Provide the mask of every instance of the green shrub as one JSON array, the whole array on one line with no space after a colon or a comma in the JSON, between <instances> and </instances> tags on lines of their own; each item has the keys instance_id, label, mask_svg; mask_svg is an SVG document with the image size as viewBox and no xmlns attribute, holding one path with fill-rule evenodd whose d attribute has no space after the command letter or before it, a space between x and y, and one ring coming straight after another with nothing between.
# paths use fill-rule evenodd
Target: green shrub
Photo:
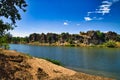
<instances>
[{"instance_id":1,"label":"green shrub","mask_svg":"<svg viewBox=\"0 0 120 80\"><path fill-rule=\"evenodd\" d=\"M58 65L62 65L60 61L51 59L45 58L44 59L53 63L54 64Z\"/></svg>"},{"instance_id":2,"label":"green shrub","mask_svg":"<svg viewBox=\"0 0 120 80\"><path fill-rule=\"evenodd\" d=\"M117 47L117 45L115 41L109 40L111 41L106 42L105 45L107 47L113 48Z\"/></svg>"},{"instance_id":3,"label":"green shrub","mask_svg":"<svg viewBox=\"0 0 120 80\"><path fill-rule=\"evenodd\" d=\"M21 53L28 58L32 59L34 57L28 53Z\"/></svg>"},{"instance_id":4,"label":"green shrub","mask_svg":"<svg viewBox=\"0 0 120 80\"><path fill-rule=\"evenodd\" d=\"M7 50L10 48L9 44L5 43L1 43L3 44L0 44L0 47Z\"/></svg>"},{"instance_id":5,"label":"green shrub","mask_svg":"<svg viewBox=\"0 0 120 80\"><path fill-rule=\"evenodd\" d=\"M68 47L75 47L75 45L73 44L69 44L64 46Z\"/></svg>"}]
</instances>

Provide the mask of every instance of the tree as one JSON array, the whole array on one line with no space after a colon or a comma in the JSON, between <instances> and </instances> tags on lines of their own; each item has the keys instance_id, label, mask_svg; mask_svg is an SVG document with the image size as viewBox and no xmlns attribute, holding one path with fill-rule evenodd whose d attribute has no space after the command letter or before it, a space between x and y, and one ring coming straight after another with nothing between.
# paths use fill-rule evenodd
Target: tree
<instances>
[{"instance_id":1,"label":"tree","mask_svg":"<svg viewBox=\"0 0 120 80\"><path fill-rule=\"evenodd\" d=\"M4 35L6 31L11 30L9 29L13 29L10 25L9 23L4 23L1 19L0 22L0 36Z\"/></svg>"},{"instance_id":2,"label":"tree","mask_svg":"<svg viewBox=\"0 0 120 80\"><path fill-rule=\"evenodd\" d=\"M11 29L13 28L9 25L11 24L6 23L6 25L1 19L0 21L0 47L5 48L3 49L8 49L9 47L7 43L7 39L8 39L6 34L5 36L6 31L10 30Z\"/></svg>"},{"instance_id":3,"label":"tree","mask_svg":"<svg viewBox=\"0 0 120 80\"><path fill-rule=\"evenodd\" d=\"M70 34L68 33L61 33L61 41L66 42L69 40L70 36Z\"/></svg>"},{"instance_id":4,"label":"tree","mask_svg":"<svg viewBox=\"0 0 120 80\"><path fill-rule=\"evenodd\" d=\"M29 39L29 40L33 42L34 41L39 41L40 37L40 34L34 33L32 34L30 34Z\"/></svg>"},{"instance_id":5,"label":"tree","mask_svg":"<svg viewBox=\"0 0 120 80\"><path fill-rule=\"evenodd\" d=\"M98 38L103 41L105 40L105 36L103 32L97 31L96 30Z\"/></svg>"},{"instance_id":6,"label":"tree","mask_svg":"<svg viewBox=\"0 0 120 80\"><path fill-rule=\"evenodd\" d=\"M9 23L5 23L1 20L3 19L0 19L0 44L1 46L4 42L5 44L6 38L4 37L6 32L7 31L13 29L16 25L15 26L16 20L21 20L21 16L19 12L19 10L21 10L25 12L26 11L25 8L27 5L25 1L26 0L0 0L0 18L3 17L4 18L6 18L12 21Z\"/></svg>"},{"instance_id":7,"label":"tree","mask_svg":"<svg viewBox=\"0 0 120 80\"><path fill-rule=\"evenodd\" d=\"M7 42L8 37L9 36L5 35L1 37L0 38L0 47L4 48L5 49L9 49L8 40Z\"/></svg>"},{"instance_id":8,"label":"tree","mask_svg":"<svg viewBox=\"0 0 120 80\"><path fill-rule=\"evenodd\" d=\"M0 0L0 16L2 16L6 18L11 19L12 23L15 24L16 22L16 20L20 20L21 18L21 17L19 13L19 9L17 8L19 8L25 12L26 11L25 8L27 5L25 1L23 0Z\"/></svg>"},{"instance_id":9,"label":"tree","mask_svg":"<svg viewBox=\"0 0 120 80\"><path fill-rule=\"evenodd\" d=\"M3 17L11 20L11 23L4 23L0 18L0 35L1 35L5 32L3 31L8 31L9 30L14 28L12 27L15 27L16 20L21 20L21 16L19 12L19 10L23 10L25 12L26 11L25 8L27 5L25 1L23 0L0 0L0 17Z\"/></svg>"}]
</instances>

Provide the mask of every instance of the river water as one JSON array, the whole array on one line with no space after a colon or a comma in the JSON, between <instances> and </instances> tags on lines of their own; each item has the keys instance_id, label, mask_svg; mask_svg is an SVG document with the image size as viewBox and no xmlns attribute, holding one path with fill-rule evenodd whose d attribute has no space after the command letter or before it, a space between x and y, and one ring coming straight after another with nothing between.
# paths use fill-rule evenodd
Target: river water
<instances>
[{"instance_id":1,"label":"river water","mask_svg":"<svg viewBox=\"0 0 120 80\"><path fill-rule=\"evenodd\" d=\"M64 47L48 46L34 46L30 45L16 44L10 44L10 49L12 50L16 50L16 51L25 53L30 54L30 55L39 57L43 58L47 58L57 60L61 62L65 67L82 72L88 73L90 74L104 76L118 79L119 80L120 80L120 48L88 48L72 47Z\"/></svg>"}]
</instances>

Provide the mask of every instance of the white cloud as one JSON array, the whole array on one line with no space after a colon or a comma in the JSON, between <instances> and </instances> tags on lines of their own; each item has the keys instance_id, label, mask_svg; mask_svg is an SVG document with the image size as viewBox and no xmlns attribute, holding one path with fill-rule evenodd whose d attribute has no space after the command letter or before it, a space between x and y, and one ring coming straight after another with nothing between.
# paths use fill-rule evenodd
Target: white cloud
<instances>
[{"instance_id":1,"label":"white cloud","mask_svg":"<svg viewBox=\"0 0 120 80\"><path fill-rule=\"evenodd\" d=\"M89 17L84 17L85 21L91 21L93 19Z\"/></svg>"},{"instance_id":2,"label":"white cloud","mask_svg":"<svg viewBox=\"0 0 120 80\"><path fill-rule=\"evenodd\" d=\"M102 4L107 4L112 5L112 2L106 1L102 1Z\"/></svg>"},{"instance_id":3,"label":"white cloud","mask_svg":"<svg viewBox=\"0 0 120 80\"><path fill-rule=\"evenodd\" d=\"M66 22L62 23L66 26L69 25L68 22Z\"/></svg>"},{"instance_id":4,"label":"white cloud","mask_svg":"<svg viewBox=\"0 0 120 80\"><path fill-rule=\"evenodd\" d=\"M99 17L100 18L94 17L90 18L92 17L84 17L85 22L86 21L97 20L103 20L105 18Z\"/></svg>"},{"instance_id":5,"label":"white cloud","mask_svg":"<svg viewBox=\"0 0 120 80\"><path fill-rule=\"evenodd\" d=\"M92 14L100 14L104 15L110 13L110 9L111 11L110 7L112 6L112 2L107 1L103 1L101 5L100 4L99 8L98 8L94 11L90 12L89 11L87 15L90 16Z\"/></svg>"},{"instance_id":6,"label":"white cloud","mask_svg":"<svg viewBox=\"0 0 120 80\"><path fill-rule=\"evenodd\" d=\"M91 11L87 12L87 17L84 17L85 22L86 21L97 20L102 20L104 18L100 17L106 15L104 14L109 14L111 10L112 9L110 9L113 4L120 1L120 0L114 0L108 1L110 0L106 0L102 1L101 5L96 9L94 10L96 11ZM97 14L97 18L96 16ZM96 17L96 18L95 19L95 17Z\"/></svg>"},{"instance_id":7,"label":"white cloud","mask_svg":"<svg viewBox=\"0 0 120 80\"><path fill-rule=\"evenodd\" d=\"M110 10L110 8L112 4L113 3L108 1L104 1L103 0L102 5L100 5L98 10L96 10L96 13L101 13L103 15L110 13L111 8Z\"/></svg>"}]
</instances>

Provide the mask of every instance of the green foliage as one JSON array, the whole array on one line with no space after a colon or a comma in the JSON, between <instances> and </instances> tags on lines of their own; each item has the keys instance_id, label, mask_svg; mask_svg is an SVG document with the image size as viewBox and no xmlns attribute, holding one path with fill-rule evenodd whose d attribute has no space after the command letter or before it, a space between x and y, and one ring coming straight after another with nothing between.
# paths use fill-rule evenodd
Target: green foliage
<instances>
[{"instance_id":1,"label":"green foliage","mask_svg":"<svg viewBox=\"0 0 120 80\"><path fill-rule=\"evenodd\" d=\"M71 39L70 39L67 41L71 44L73 44L73 40Z\"/></svg>"},{"instance_id":2,"label":"green foliage","mask_svg":"<svg viewBox=\"0 0 120 80\"><path fill-rule=\"evenodd\" d=\"M8 43L9 39L8 40L9 35L5 33L7 32L5 31L11 30L9 29L13 29L10 24L6 23L4 23L1 19L0 22L0 47L5 49L9 49L9 47Z\"/></svg>"},{"instance_id":3,"label":"green foliage","mask_svg":"<svg viewBox=\"0 0 120 80\"><path fill-rule=\"evenodd\" d=\"M117 41L119 41L120 43L120 35L117 35Z\"/></svg>"},{"instance_id":4,"label":"green foliage","mask_svg":"<svg viewBox=\"0 0 120 80\"><path fill-rule=\"evenodd\" d=\"M26 11L25 8L27 5L25 1L26 0L0 0L0 17L5 17L3 18L9 19L13 22L11 23L4 23L0 18L0 47L2 47L6 49L10 48L9 47L7 43L8 43L8 39L5 34L6 34L6 32L13 29L16 25L15 26L16 20L20 20L21 19L21 15L19 13L20 8L21 10Z\"/></svg>"},{"instance_id":5,"label":"green foliage","mask_svg":"<svg viewBox=\"0 0 120 80\"><path fill-rule=\"evenodd\" d=\"M4 49L9 49L10 48L9 45L10 44L4 43L2 45Z\"/></svg>"},{"instance_id":6,"label":"green foliage","mask_svg":"<svg viewBox=\"0 0 120 80\"><path fill-rule=\"evenodd\" d=\"M61 40L65 42L68 40L69 40L70 36L70 34L68 33L61 33L60 37L61 35Z\"/></svg>"},{"instance_id":7,"label":"green foliage","mask_svg":"<svg viewBox=\"0 0 120 80\"><path fill-rule=\"evenodd\" d=\"M6 32L7 31L13 29L9 23L4 23L1 19L0 22L0 36L3 36Z\"/></svg>"},{"instance_id":8,"label":"green foliage","mask_svg":"<svg viewBox=\"0 0 120 80\"><path fill-rule=\"evenodd\" d=\"M3 37L0 37L0 47L5 49L9 49L9 44L8 46L7 39L9 37L5 36L1 36Z\"/></svg>"},{"instance_id":9,"label":"green foliage","mask_svg":"<svg viewBox=\"0 0 120 80\"><path fill-rule=\"evenodd\" d=\"M21 19L21 15L19 13L20 8L21 10L26 11L25 8L27 5L25 1L26 0L0 0L0 16L2 16L6 18L11 20L14 25L16 22L16 20L20 20Z\"/></svg>"},{"instance_id":10,"label":"green foliage","mask_svg":"<svg viewBox=\"0 0 120 80\"><path fill-rule=\"evenodd\" d=\"M29 42L28 37L23 37L25 38L21 37L12 37L10 42L15 44L19 44L20 43L24 44Z\"/></svg>"},{"instance_id":11,"label":"green foliage","mask_svg":"<svg viewBox=\"0 0 120 80\"><path fill-rule=\"evenodd\" d=\"M106 42L105 45L106 47L113 48L117 47L117 45L115 41L109 40L111 41Z\"/></svg>"},{"instance_id":12,"label":"green foliage","mask_svg":"<svg viewBox=\"0 0 120 80\"><path fill-rule=\"evenodd\" d=\"M102 32L98 31L97 30L97 34L100 39L104 39L104 34Z\"/></svg>"},{"instance_id":13,"label":"green foliage","mask_svg":"<svg viewBox=\"0 0 120 80\"><path fill-rule=\"evenodd\" d=\"M54 64L58 65L62 65L60 61L51 59L45 58L44 59L53 63Z\"/></svg>"},{"instance_id":14,"label":"green foliage","mask_svg":"<svg viewBox=\"0 0 120 80\"><path fill-rule=\"evenodd\" d=\"M0 37L5 34L6 31L13 29L13 25L12 27L13 24L15 27L16 20L20 20L21 18L20 13L19 15L19 10L22 9L24 11L25 11L25 7L27 6L26 2L23 0L0 0L0 17L3 17L11 20L13 22L11 23L4 23L0 18ZM18 9L19 7L20 9Z\"/></svg>"},{"instance_id":15,"label":"green foliage","mask_svg":"<svg viewBox=\"0 0 120 80\"><path fill-rule=\"evenodd\" d=\"M33 58L30 54L26 53L21 53L23 54L29 58L33 59L31 58Z\"/></svg>"}]
</instances>

